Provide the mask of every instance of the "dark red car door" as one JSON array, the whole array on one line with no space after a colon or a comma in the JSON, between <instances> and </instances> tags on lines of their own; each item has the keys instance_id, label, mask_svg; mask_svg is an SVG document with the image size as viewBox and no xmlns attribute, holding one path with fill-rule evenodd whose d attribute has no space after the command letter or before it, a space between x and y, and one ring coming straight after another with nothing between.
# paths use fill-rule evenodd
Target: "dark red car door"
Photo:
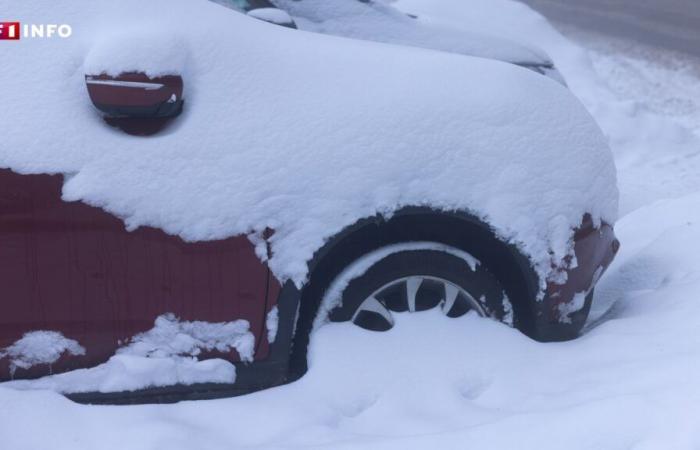
<instances>
[{"instance_id":1,"label":"dark red car door","mask_svg":"<svg viewBox=\"0 0 700 450\"><path fill-rule=\"evenodd\" d=\"M255 255L253 246L246 237L235 237L220 241L189 243L153 228L141 228L133 232L127 232L122 221L101 210L79 202L61 201L62 175L20 175L8 170L0 170L0 353L28 332L37 330L58 331L67 338L77 340L87 351L83 356L64 356L51 366L41 365L15 371L14 378L34 377L97 364L106 361L118 347L134 335L152 328L157 317L171 312L181 319L218 322L246 319L256 339L257 359L267 354L267 342L263 342L269 270ZM10 379L10 357L0 358L0 380ZM218 356L235 362L239 357L233 352Z\"/></svg>"}]
</instances>

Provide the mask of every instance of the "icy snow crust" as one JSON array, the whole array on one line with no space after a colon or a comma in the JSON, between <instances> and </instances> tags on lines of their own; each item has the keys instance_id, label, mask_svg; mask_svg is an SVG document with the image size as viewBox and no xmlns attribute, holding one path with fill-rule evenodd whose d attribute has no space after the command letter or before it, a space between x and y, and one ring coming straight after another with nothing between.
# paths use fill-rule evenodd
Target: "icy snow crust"
<instances>
[{"instance_id":1,"label":"icy snow crust","mask_svg":"<svg viewBox=\"0 0 700 450\"><path fill-rule=\"evenodd\" d=\"M45 22L45 11L51 11L52 21L72 24L74 36L65 40L25 39L21 44L3 47L3 68L0 72L3 106L0 110L0 165L24 173L66 173L63 198L99 206L123 219L129 229L149 225L192 241L218 239L248 233L264 259L265 251L260 236L265 227L273 228L271 269L280 280L292 279L299 286L307 278L307 262L326 239L364 217L390 213L405 205L427 205L445 210L467 210L489 222L502 237L517 244L530 259L544 281L571 251L572 230L587 211L597 221L615 222L617 197L614 165L605 138L579 102L562 87L544 77L505 63L417 49L324 36L276 27L203 0L61 2L34 0L11 3L13 15L26 22ZM184 76L188 100L183 114L167 132L153 138L135 138L105 126L88 100L83 75L100 70L112 73L139 69L154 74L180 70ZM115 57L115 41L126 46Z\"/></svg>"}]
</instances>

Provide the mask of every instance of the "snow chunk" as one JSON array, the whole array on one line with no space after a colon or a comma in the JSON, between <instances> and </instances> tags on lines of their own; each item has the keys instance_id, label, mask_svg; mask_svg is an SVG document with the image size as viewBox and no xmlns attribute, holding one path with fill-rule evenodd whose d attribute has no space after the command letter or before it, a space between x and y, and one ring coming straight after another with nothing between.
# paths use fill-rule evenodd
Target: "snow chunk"
<instances>
[{"instance_id":1,"label":"snow chunk","mask_svg":"<svg viewBox=\"0 0 700 450\"><path fill-rule=\"evenodd\" d=\"M513 327L514 323L514 313L512 304L508 296L504 292L503 294L502 304L504 313L503 315L502 322L512 327Z\"/></svg>"},{"instance_id":2,"label":"snow chunk","mask_svg":"<svg viewBox=\"0 0 700 450\"><path fill-rule=\"evenodd\" d=\"M279 318L278 307L274 306L268 313L266 319L267 336L269 344L275 341L278 329Z\"/></svg>"},{"instance_id":3,"label":"snow chunk","mask_svg":"<svg viewBox=\"0 0 700 450\"><path fill-rule=\"evenodd\" d=\"M156 319L154 328L146 332L137 335L132 338L128 345L119 349L116 354L160 358L165 358L173 356L198 356L203 350L210 351L214 350L225 352L235 349L243 361L252 362L254 354L254 336L249 330L249 322L244 320L214 323L199 321L181 321L171 313L162 315Z\"/></svg>"},{"instance_id":4,"label":"snow chunk","mask_svg":"<svg viewBox=\"0 0 700 450\"><path fill-rule=\"evenodd\" d=\"M84 355L86 350L77 341L64 337L61 333L53 331L33 331L24 334L22 338L10 346L0 351L0 359L7 357L10 358L10 371L12 375L17 368L27 369L36 365L46 364L50 365L54 363L65 353L75 356Z\"/></svg>"},{"instance_id":5,"label":"snow chunk","mask_svg":"<svg viewBox=\"0 0 700 450\"><path fill-rule=\"evenodd\" d=\"M571 319L570 316L584 308L588 292L584 291L575 294L572 301L566 303L562 303L558 305L558 310L560 314L559 321L563 323L571 323Z\"/></svg>"}]
</instances>

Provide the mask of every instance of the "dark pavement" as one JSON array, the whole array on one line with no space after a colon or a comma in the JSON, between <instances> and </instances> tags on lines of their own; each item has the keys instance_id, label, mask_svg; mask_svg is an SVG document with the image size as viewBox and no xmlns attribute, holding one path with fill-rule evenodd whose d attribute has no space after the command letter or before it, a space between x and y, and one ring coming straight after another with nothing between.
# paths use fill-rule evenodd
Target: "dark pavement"
<instances>
[{"instance_id":1,"label":"dark pavement","mask_svg":"<svg viewBox=\"0 0 700 450\"><path fill-rule=\"evenodd\" d=\"M636 41L645 44L686 53L700 57L700 0L522 0L542 13L555 23L560 23Z\"/></svg>"}]
</instances>

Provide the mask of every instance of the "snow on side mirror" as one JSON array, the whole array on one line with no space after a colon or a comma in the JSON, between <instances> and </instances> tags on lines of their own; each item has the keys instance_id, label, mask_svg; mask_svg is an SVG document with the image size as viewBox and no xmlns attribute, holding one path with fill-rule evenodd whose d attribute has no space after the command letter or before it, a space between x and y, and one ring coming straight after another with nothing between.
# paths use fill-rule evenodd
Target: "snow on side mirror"
<instances>
[{"instance_id":1,"label":"snow on side mirror","mask_svg":"<svg viewBox=\"0 0 700 450\"><path fill-rule=\"evenodd\" d=\"M256 8L247 12L248 16L267 22L293 29L297 28L296 24L290 15L286 12L277 8Z\"/></svg>"},{"instance_id":2,"label":"snow on side mirror","mask_svg":"<svg viewBox=\"0 0 700 450\"><path fill-rule=\"evenodd\" d=\"M105 122L120 129L129 134L145 136L154 134L161 130L181 113L183 106L183 78L179 75L165 75L152 78L141 72L129 72L114 76L104 74L94 75L86 75L85 79L90 98L95 107L102 113Z\"/></svg>"}]
</instances>

